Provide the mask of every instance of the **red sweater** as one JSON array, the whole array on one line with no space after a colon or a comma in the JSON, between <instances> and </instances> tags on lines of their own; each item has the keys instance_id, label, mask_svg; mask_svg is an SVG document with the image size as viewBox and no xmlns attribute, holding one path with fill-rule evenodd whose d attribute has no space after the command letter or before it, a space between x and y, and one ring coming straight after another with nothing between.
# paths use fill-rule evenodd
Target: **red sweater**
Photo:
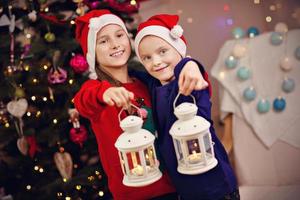
<instances>
[{"instance_id":1,"label":"red sweater","mask_svg":"<svg viewBox=\"0 0 300 200\"><path fill-rule=\"evenodd\" d=\"M119 125L118 116L120 109L115 106L109 106L103 102L103 92L111 86L107 81L87 80L82 86L79 92L75 96L74 100L75 106L79 113L90 120L92 128L97 140L99 155L104 169L108 177L108 186L115 200L144 200L160 196L169 193L176 192L171 183L165 173L162 178L153 184L143 187L128 187L122 184L123 176L119 159L118 152L114 145L116 140L122 132L122 131ZM151 107L150 98L147 88L140 81L136 80L132 83L122 84L126 89L134 93L135 97L140 97L144 99L144 102L147 107ZM126 115L123 111L123 115L122 120Z\"/></svg>"}]
</instances>

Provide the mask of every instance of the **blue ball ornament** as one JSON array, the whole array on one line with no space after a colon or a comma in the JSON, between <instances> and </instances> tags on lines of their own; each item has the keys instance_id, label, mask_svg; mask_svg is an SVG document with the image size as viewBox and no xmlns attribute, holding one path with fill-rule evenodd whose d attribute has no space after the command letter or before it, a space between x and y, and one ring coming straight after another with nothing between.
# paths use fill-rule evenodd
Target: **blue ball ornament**
<instances>
[{"instance_id":1,"label":"blue ball ornament","mask_svg":"<svg viewBox=\"0 0 300 200\"><path fill-rule=\"evenodd\" d=\"M300 60L300 46L298 47L297 47L295 51L295 55L296 59Z\"/></svg>"},{"instance_id":2,"label":"blue ball ornament","mask_svg":"<svg viewBox=\"0 0 300 200\"><path fill-rule=\"evenodd\" d=\"M270 109L270 103L269 101L265 99L261 99L261 101L260 99L257 105L257 109L259 113L265 113L269 111Z\"/></svg>"},{"instance_id":3,"label":"blue ball ornament","mask_svg":"<svg viewBox=\"0 0 300 200\"><path fill-rule=\"evenodd\" d=\"M247 31L247 33L248 37L252 38L258 35L259 35L259 31L258 28L254 27L249 27Z\"/></svg>"},{"instance_id":4,"label":"blue ball ornament","mask_svg":"<svg viewBox=\"0 0 300 200\"><path fill-rule=\"evenodd\" d=\"M240 80L247 80L250 76L250 70L246 67L240 67L237 72L237 75Z\"/></svg>"},{"instance_id":5,"label":"blue ball ornament","mask_svg":"<svg viewBox=\"0 0 300 200\"><path fill-rule=\"evenodd\" d=\"M233 37L236 39L242 38L244 35L245 34L243 29L239 27L235 28L234 28L232 32Z\"/></svg>"},{"instance_id":6,"label":"blue ball ornament","mask_svg":"<svg viewBox=\"0 0 300 200\"><path fill-rule=\"evenodd\" d=\"M282 90L287 93L289 93L293 91L295 87L295 81L293 79L289 78L285 79L284 80L282 83Z\"/></svg>"},{"instance_id":7,"label":"blue ball ornament","mask_svg":"<svg viewBox=\"0 0 300 200\"><path fill-rule=\"evenodd\" d=\"M283 34L278 32L275 32L271 33L270 41L272 45L280 45L283 41Z\"/></svg>"},{"instance_id":8,"label":"blue ball ornament","mask_svg":"<svg viewBox=\"0 0 300 200\"><path fill-rule=\"evenodd\" d=\"M231 55L231 57L230 55L227 59L226 57L225 64L228 69L232 69L236 67L238 62L238 61L235 57Z\"/></svg>"},{"instance_id":9,"label":"blue ball ornament","mask_svg":"<svg viewBox=\"0 0 300 200\"><path fill-rule=\"evenodd\" d=\"M255 99L256 97L256 89L255 91L254 87L249 87L245 89L243 93L243 96L245 100L249 102Z\"/></svg>"},{"instance_id":10,"label":"blue ball ornament","mask_svg":"<svg viewBox=\"0 0 300 200\"><path fill-rule=\"evenodd\" d=\"M273 107L275 111L280 112L284 110L286 106L286 102L284 98L278 97L279 98L275 98L275 100L273 102Z\"/></svg>"}]
</instances>

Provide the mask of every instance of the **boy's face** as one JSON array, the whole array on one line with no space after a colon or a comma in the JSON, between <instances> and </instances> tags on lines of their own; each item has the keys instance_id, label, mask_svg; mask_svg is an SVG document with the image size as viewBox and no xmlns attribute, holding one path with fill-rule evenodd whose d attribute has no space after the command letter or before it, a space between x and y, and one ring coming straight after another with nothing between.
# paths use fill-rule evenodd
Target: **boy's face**
<instances>
[{"instance_id":1,"label":"boy's face","mask_svg":"<svg viewBox=\"0 0 300 200\"><path fill-rule=\"evenodd\" d=\"M97 33L96 48L96 57L97 63L99 63L102 67L107 68L115 68L122 67L127 64L127 62L131 53L131 47L129 39L125 31L118 25L112 24L108 24L110 25L105 26Z\"/></svg>"},{"instance_id":2,"label":"boy's face","mask_svg":"<svg viewBox=\"0 0 300 200\"><path fill-rule=\"evenodd\" d=\"M139 44L138 49L142 64L144 65L149 74L157 79L163 84L167 83L174 79L174 69L175 67L181 59L181 56L176 49L164 40L156 36L149 35L143 38Z\"/></svg>"}]
</instances>

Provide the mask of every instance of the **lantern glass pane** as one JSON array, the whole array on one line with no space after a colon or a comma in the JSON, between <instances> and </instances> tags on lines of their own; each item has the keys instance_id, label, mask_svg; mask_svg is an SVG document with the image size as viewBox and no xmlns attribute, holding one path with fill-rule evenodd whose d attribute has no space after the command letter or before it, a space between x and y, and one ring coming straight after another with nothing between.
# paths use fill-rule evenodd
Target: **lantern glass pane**
<instances>
[{"instance_id":1,"label":"lantern glass pane","mask_svg":"<svg viewBox=\"0 0 300 200\"><path fill-rule=\"evenodd\" d=\"M124 174L128 173L127 172L125 167L125 163L123 153L125 152L120 152L119 156L120 154L120 157L121 167Z\"/></svg>"},{"instance_id":2,"label":"lantern glass pane","mask_svg":"<svg viewBox=\"0 0 300 200\"><path fill-rule=\"evenodd\" d=\"M201 162L201 152L199 144L199 140L197 139L193 139L191 140L187 140L188 154L189 154L188 157L188 162L191 164L193 164Z\"/></svg>"},{"instance_id":3,"label":"lantern glass pane","mask_svg":"<svg viewBox=\"0 0 300 200\"><path fill-rule=\"evenodd\" d=\"M155 156L154 151L152 146L149 147L144 150L145 162L146 160L146 166L153 167L155 167Z\"/></svg>"},{"instance_id":4,"label":"lantern glass pane","mask_svg":"<svg viewBox=\"0 0 300 200\"><path fill-rule=\"evenodd\" d=\"M205 134L203 138L204 143L206 152L206 157L208 158L212 158L212 149L211 140L209 136L209 132Z\"/></svg>"},{"instance_id":5,"label":"lantern glass pane","mask_svg":"<svg viewBox=\"0 0 300 200\"><path fill-rule=\"evenodd\" d=\"M183 154L182 149L180 143L180 141L176 139L174 139L175 143L176 148L175 146L176 150L177 148L177 155L178 161L183 162Z\"/></svg>"},{"instance_id":6,"label":"lantern glass pane","mask_svg":"<svg viewBox=\"0 0 300 200\"><path fill-rule=\"evenodd\" d=\"M141 162L140 157L138 152L128 152L127 154L126 152L127 159L128 157L128 162L130 173L130 175L137 176L142 176L144 174L144 170L142 165Z\"/></svg>"}]
</instances>

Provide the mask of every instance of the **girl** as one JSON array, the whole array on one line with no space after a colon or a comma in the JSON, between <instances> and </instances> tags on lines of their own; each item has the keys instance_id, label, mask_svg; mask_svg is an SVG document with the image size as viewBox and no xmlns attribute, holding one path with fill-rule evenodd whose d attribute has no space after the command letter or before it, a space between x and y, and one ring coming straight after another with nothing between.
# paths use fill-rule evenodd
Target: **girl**
<instances>
[{"instance_id":1,"label":"girl","mask_svg":"<svg viewBox=\"0 0 300 200\"><path fill-rule=\"evenodd\" d=\"M183 30L178 24L178 16L174 15L165 15L164 14L154 16L139 25L135 43L136 54L146 69L154 78L148 80L153 101L152 102L155 111L161 112L154 112L154 116L157 122L158 128L158 146L170 178L182 200L235 200L239 199L236 179L233 171L231 167L225 150L221 143L216 136L211 118L211 106L209 89L191 92L195 98L198 109L197 114L207 119L211 124L210 130L214 144L215 155L218 161L218 165L206 173L197 175L188 175L180 174L177 170L177 160L172 138L169 133L170 128L177 119L174 114L173 103L179 91L178 90L179 73L184 65L192 59L184 58L186 53L186 41L182 34ZM199 62L195 61L201 69L202 73L205 74L205 70ZM190 101L190 97L178 98L182 101Z\"/></svg>"},{"instance_id":2,"label":"girl","mask_svg":"<svg viewBox=\"0 0 300 200\"><path fill-rule=\"evenodd\" d=\"M146 86L137 79L128 74L128 70L127 63L131 53L130 41L128 35L125 25L120 18L106 10L94 10L76 19L76 38L80 43L89 65L90 78L98 80L88 80L82 86L79 92L75 95L74 100L75 106L81 115L89 119L98 143L98 149L102 164L108 178L108 186L115 200L129 200L160 199L178 199L173 187L170 183L166 174L158 181L148 186L138 188L128 187L122 184L123 173L122 172L117 150L114 145L122 131L119 126L118 115L120 111L120 107L129 107L130 102L140 107L146 108L149 112L145 123L151 123L151 108L150 98ZM184 92L191 90L188 82L193 82L193 87L200 88L206 85L202 80L200 75L200 79L196 79L192 76L183 78L186 86L182 87ZM185 74L200 74L198 66L192 64L190 68L190 72Z\"/></svg>"}]
</instances>

